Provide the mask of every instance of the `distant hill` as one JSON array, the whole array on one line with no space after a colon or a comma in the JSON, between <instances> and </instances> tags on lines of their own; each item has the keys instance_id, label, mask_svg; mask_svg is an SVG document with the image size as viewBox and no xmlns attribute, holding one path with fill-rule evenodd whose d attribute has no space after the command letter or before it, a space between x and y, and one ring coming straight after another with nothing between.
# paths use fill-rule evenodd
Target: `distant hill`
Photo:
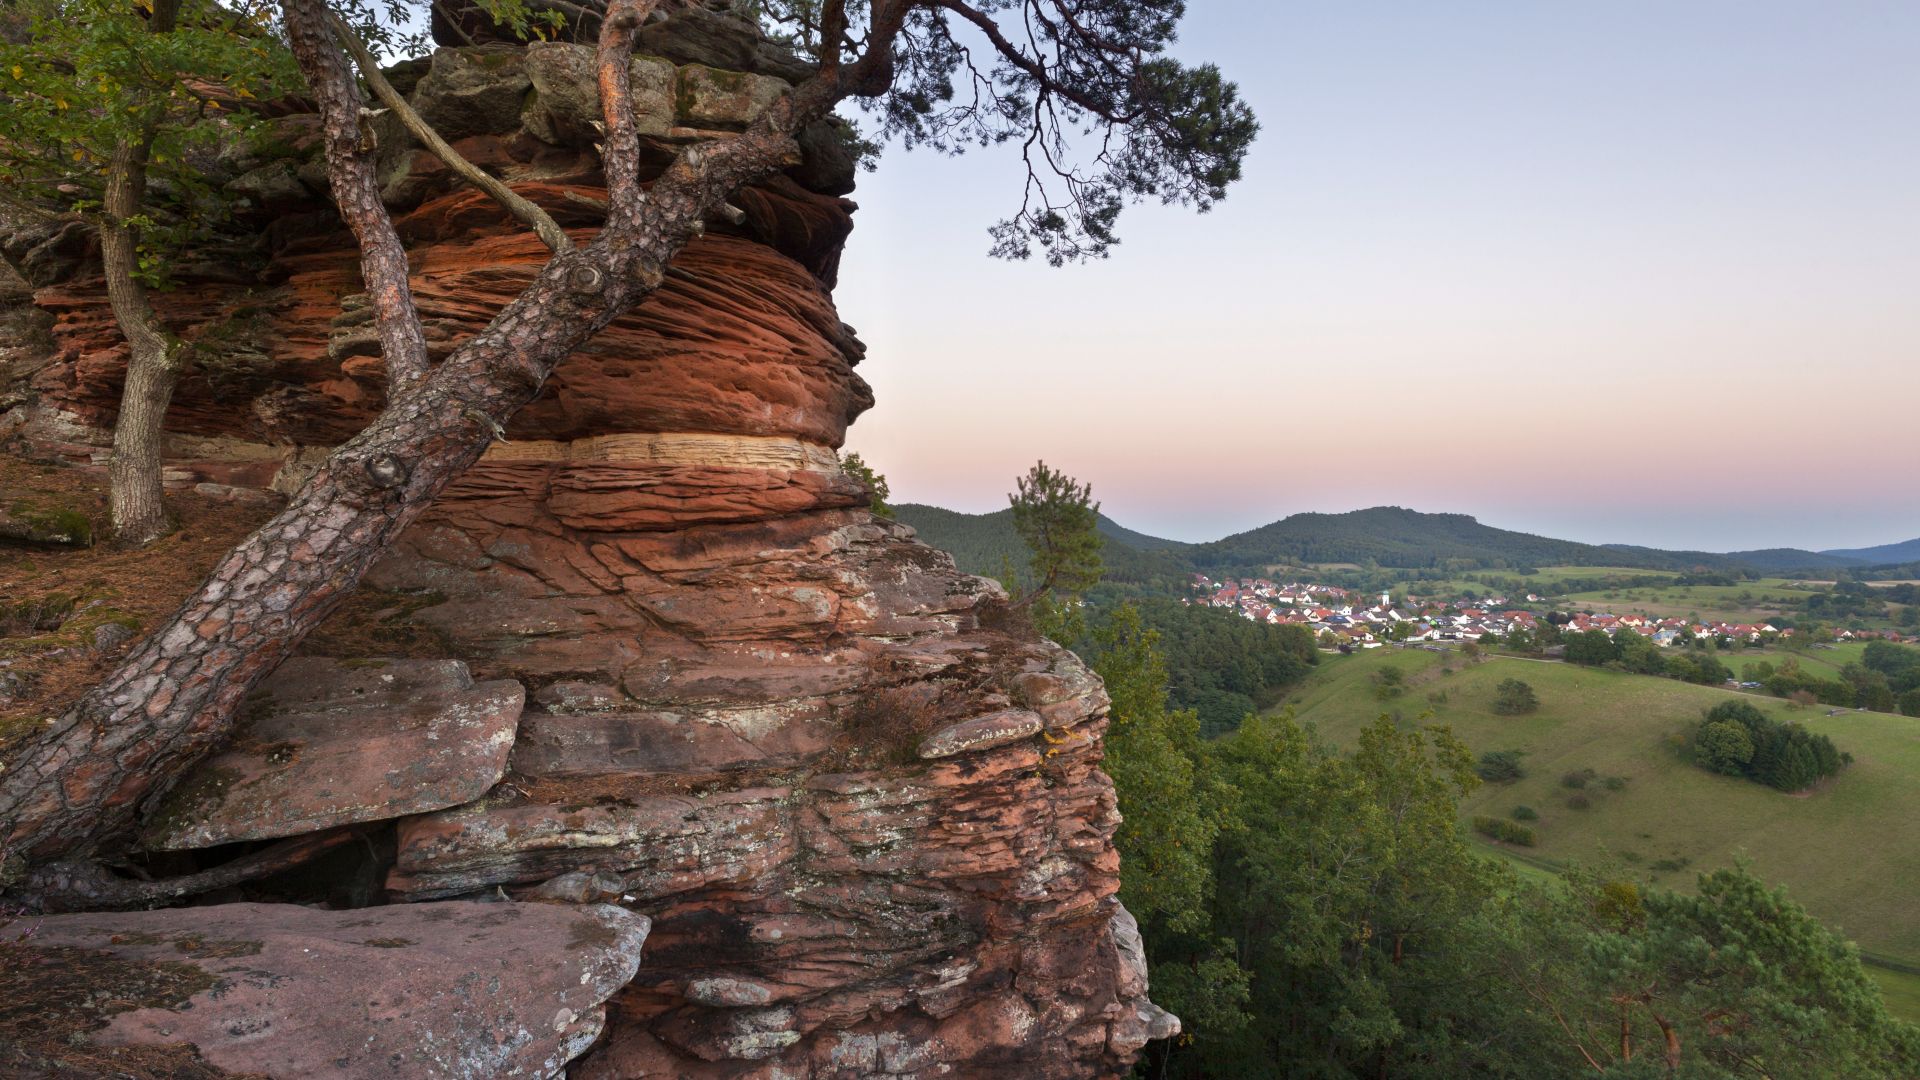
<instances>
[{"instance_id":1,"label":"distant hill","mask_svg":"<svg viewBox=\"0 0 1920 1080\"><path fill-rule=\"evenodd\" d=\"M1156 537L1125 528L1102 513L1099 517L1099 531L1109 540L1142 551L1183 551L1195 547L1192 543Z\"/></svg>"},{"instance_id":2,"label":"distant hill","mask_svg":"<svg viewBox=\"0 0 1920 1080\"><path fill-rule=\"evenodd\" d=\"M1774 572L1783 572L1807 570L1829 570L1867 565L1867 560L1852 557L1836 552L1819 552L1788 548L1772 548L1728 553L1727 557L1758 570Z\"/></svg>"},{"instance_id":3,"label":"distant hill","mask_svg":"<svg viewBox=\"0 0 1920 1080\"><path fill-rule=\"evenodd\" d=\"M924 542L953 554L957 566L965 572L999 578L1008 564L1024 571L1030 554L1014 529L1011 509L984 514L968 514L924 504L903 503L893 506L897 519L914 528ZM1107 541L1102 555L1109 578L1124 581L1139 581L1182 573L1187 567L1178 553L1192 546L1182 542L1155 537L1124 527L1103 514L1098 518L1098 528Z\"/></svg>"},{"instance_id":4,"label":"distant hill","mask_svg":"<svg viewBox=\"0 0 1920 1080\"><path fill-rule=\"evenodd\" d=\"M1593 545L1496 528L1465 514L1426 513L1398 507L1376 507L1344 513L1301 513L1209 543L1187 543L1140 533L1101 515L1098 528L1108 541L1105 557L1110 577L1125 581L1142 581L1195 569L1253 569L1279 564L1374 563L1387 568L1417 569L1439 567L1457 559L1466 567L1601 566L1673 571L1750 569L1770 574L1822 571L1920 561L1920 539L1870 548L1821 551L1781 548L1722 553L1666 550L1626 544ZM952 553L963 571L997 577L1007 563L1024 569L1028 554L1014 531L1010 509L987 514L967 514L928 505L908 503L895 507L901 521L913 526L928 543Z\"/></svg>"},{"instance_id":5,"label":"distant hill","mask_svg":"<svg viewBox=\"0 0 1920 1080\"><path fill-rule=\"evenodd\" d=\"M1372 561L1384 567L1419 568L1438 566L1450 560L1466 560L1470 566L1577 565L1683 570L1696 567L1723 568L1733 565L1726 556L1640 548L1599 546L1549 538L1486 526L1469 515L1425 513L1397 507L1378 507L1339 514L1303 513L1214 542L1190 547L1184 553L1201 567L1241 567L1287 562L1327 563Z\"/></svg>"},{"instance_id":6,"label":"distant hill","mask_svg":"<svg viewBox=\"0 0 1920 1080\"><path fill-rule=\"evenodd\" d=\"M1908 541L1856 549L1833 549L1819 553L1828 556L1852 559L1859 563L1876 565L1915 562L1920 560L1920 537Z\"/></svg>"}]
</instances>

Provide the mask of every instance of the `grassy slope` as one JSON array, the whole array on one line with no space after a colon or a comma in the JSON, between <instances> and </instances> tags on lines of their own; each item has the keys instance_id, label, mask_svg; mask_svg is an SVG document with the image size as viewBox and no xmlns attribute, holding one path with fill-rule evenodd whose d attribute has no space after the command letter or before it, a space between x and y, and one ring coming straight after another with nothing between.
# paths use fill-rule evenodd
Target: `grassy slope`
<instances>
[{"instance_id":1,"label":"grassy slope","mask_svg":"<svg viewBox=\"0 0 1920 1080\"><path fill-rule=\"evenodd\" d=\"M1436 654L1381 650L1325 663L1295 695L1300 717L1340 744L1381 711L1399 711L1410 721L1428 706L1427 694L1445 691L1447 702L1432 704L1437 722L1447 723L1476 750L1525 749L1528 777L1510 785L1485 785L1463 802L1462 815L1506 814L1522 803L1539 811L1539 847L1515 853L1531 861L1624 862L1636 875L1672 887L1690 887L1695 874L1746 856L1765 879L1781 883L1822 920L1860 942L1864 951L1908 964L1920 963L1920 904L1914 904L1910 885L1920 878L1920 719L1855 713L1829 719L1816 709L1791 714L1856 756L1853 767L1812 795L1788 796L1747 781L1710 774L1682 761L1672 744L1702 710L1730 692L1654 678L1502 658L1442 676ZM1509 676L1530 682L1543 702L1539 713L1513 719L1490 712L1494 685ZM1582 767L1627 778L1627 789L1614 793L1590 784L1591 810L1570 810L1559 777ZM1373 693L1369 674L1389 664L1403 667L1413 685L1404 696L1382 703ZM1894 976L1895 989L1920 1011L1920 978ZM1652 862L1687 859L1684 870L1655 872ZM1780 712L1785 703L1754 697L1763 708Z\"/></svg>"}]
</instances>

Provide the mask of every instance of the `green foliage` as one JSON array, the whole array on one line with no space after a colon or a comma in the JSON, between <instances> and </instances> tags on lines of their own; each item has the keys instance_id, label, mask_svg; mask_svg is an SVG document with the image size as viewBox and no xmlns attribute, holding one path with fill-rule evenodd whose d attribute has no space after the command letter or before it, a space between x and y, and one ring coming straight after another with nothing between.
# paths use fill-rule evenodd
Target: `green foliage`
<instances>
[{"instance_id":1,"label":"green foliage","mask_svg":"<svg viewBox=\"0 0 1920 1080\"><path fill-rule=\"evenodd\" d=\"M1466 515L1422 513L1396 507L1377 507L1343 514L1303 513L1190 550L1189 555L1199 567L1263 567L1276 563L1372 563L1386 567L1466 570L1485 568L1555 565L1643 567L1658 569L1686 569L1698 562L1726 561L1722 557L1644 549L1621 550L1552 539L1489 527Z\"/></svg>"},{"instance_id":2,"label":"green foliage","mask_svg":"<svg viewBox=\"0 0 1920 1080\"><path fill-rule=\"evenodd\" d=\"M1492 711L1500 715L1523 715L1537 711L1539 703L1536 693L1529 684L1521 680L1509 678L1501 681L1497 686Z\"/></svg>"},{"instance_id":3,"label":"green foliage","mask_svg":"<svg viewBox=\"0 0 1920 1080\"><path fill-rule=\"evenodd\" d=\"M1104 541L1097 528L1099 504L1092 499L1091 487L1039 462L1016 481L1017 491L1008 497L1015 531L1028 548L1032 585L1024 600L1031 600L1042 596L1078 598L1100 580L1102 569L1101 551Z\"/></svg>"},{"instance_id":4,"label":"green foliage","mask_svg":"<svg viewBox=\"0 0 1920 1080\"><path fill-rule=\"evenodd\" d=\"M1295 625L1280 626L1250 621L1230 612L1154 598L1137 604L1141 617L1158 632L1169 672L1171 697L1176 706L1197 711L1203 736L1232 730L1247 714L1276 705L1283 691L1303 678L1320 659L1310 629Z\"/></svg>"},{"instance_id":5,"label":"green foliage","mask_svg":"<svg viewBox=\"0 0 1920 1080\"><path fill-rule=\"evenodd\" d=\"M1700 728L1696 738L1695 751L1697 759L1704 767L1730 775L1745 776L1754 756L1754 745L1747 726L1734 720L1723 720L1705 724Z\"/></svg>"},{"instance_id":6,"label":"green foliage","mask_svg":"<svg viewBox=\"0 0 1920 1080\"><path fill-rule=\"evenodd\" d=\"M0 137L0 205L29 217L54 218L73 214L97 223L110 163L118 146L149 144L145 212L126 223L140 232L138 277L161 284L167 249L198 236L228 213L229 199L220 189L220 155L252 138L258 123L244 104L299 84L290 56L272 32L272 6L249 2L226 7L206 0L184 0L172 31L150 34L147 24L153 2L115 3L104 0L24 0L13 8L27 29L16 44L0 39L0 85L7 103L4 139Z\"/></svg>"},{"instance_id":7,"label":"green foliage","mask_svg":"<svg viewBox=\"0 0 1920 1080\"><path fill-rule=\"evenodd\" d=\"M1230 1031L1195 1030L1192 1049L1170 1055L1168 1076L1345 1075L1389 1055L1394 1062L1434 1059L1464 1076L1485 1051L1449 1034L1448 1011L1465 1006L1474 989L1456 976L1468 966L1463 929L1502 886L1499 871L1471 855L1452 822L1457 797L1476 783L1466 749L1443 730L1403 731L1384 718L1367 728L1352 756L1327 755L1287 716L1251 718L1240 730L1208 747L1211 765L1237 793L1236 826L1221 834L1216 854L1215 934L1227 936L1250 977L1247 1022Z\"/></svg>"},{"instance_id":8,"label":"green foliage","mask_svg":"<svg viewBox=\"0 0 1920 1080\"><path fill-rule=\"evenodd\" d=\"M1536 842L1534 830L1502 818L1487 816L1474 816L1472 820L1472 826L1476 831L1497 841L1528 847L1534 846Z\"/></svg>"},{"instance_id":9,"label":"green foliage","mask_svg":"<svg viewBox=\"0 0 1920 1080\"><path fill-rule=\"evenodd\" d=\"M1860 663L1848 663L1842 667L1841 681L1851 688L1855 707L1882 712L1893 712L1896 706L1896 690L1885 672L1867 667Z\"/></svg>"},{"instance_id":10,"label":"green foliage","mask_svg":"<svg viewBox=\"0 0 1920 1080\"><path fill-rule=\"evenodd\" d=\"M1590 630L1568 637L1565 643L1565 658L1568 662L1592 666L1601 666L1615 662L1620 657L1612 638L1603 630Z\"/></svg>"},{"instance_id":11,"label":"green foliage","mask_svg":"<svg viewBox=\"0 0 1920 1080\"><path fill-rule=\"evenodd\" d=\"M891 520L896 516L894 510L886 501L890 495L890 488L885 477L867 464L857 451L840 454L840 463L843 470L863 485L869 493L869 510L877 516Z\"/></svg>"},{"instance_id":12,"label":"green foliage","mask_svg":"<svg viewBox=\"0 0 1920 1080\"><path fill-rule=\"evenodd\" d=\"M988 514L966 514L927 505L907 503L893 506L897 519L915 528L922 541L952 554L961 571L992 577L1006 576L1008 567L1024 566L1029 557L1029 551L1014 529L1011 508ZM1102 551L1103 581L1152 586L1163 592L1176 589L1187 570L1178 554L1184 545L1132 531L1102 515L1097 519L1100 532L1107 539ZM1021 588L1025 572L1017 571L1002 583L1014 590Z\"/></svg>"},{"instance_id":13,"label":"green foliage","mask_svg":"<svg viewBox=\"0 0 1920 1080\"><path fill-rule=\"evenodd\" d=\"M1796 661L1788 660L1773 676L1765 681L1766 688L1776 696L1791 698L1805 693L1819 703L1850 708L1855 704L1856 692L1853 686L1844 681L1823 679L1801 668Z\"/></svg>"},{"instance_id":14,"label":"green foliage","mask_svg":"<svg viewBox=\"0 0 1920 1080\"><path fill-rule=\"evenodd\" d=\"M1499 783L1510 782L1524 778L1526 773L1521 761L1523 751L1509 749L1483 752L1474 764L1475 772L1483 781Z\"/></svg>"},{"instance_id":15,"label":"green foliage","mask_svg":"<svg viewBox=\"0 0 1920 1080\"><path fill-rule=\"evenodd\" d=\"M1184 723L1151 744L1108 743L1123 813L1161 823L1123 835L1123 895L1155 915L1142 919L1155 996L1182 1016L1188 1036L1177 1045L1150 1046L1146 1073L1181 1080L1245 1076L1538 1078L1605 1072L1628 1077L1666 1074L1657 1012L1681 1040L1678 1075L1719 1080L1763 1075L1800 1076L1909 1077L1920 1063L1920 1038L1887 1015L1849 947L1741 870L1703 879L1699 899L1573 872L1570 885L1528 884L1474 853L1455 824L1460 799L1475 783L1466 749L1444 729L1412 729L1383 717L1360 729L1350 756L1330 754L1288 715L1266 715L1213 743L1198 742ZM1165 714L1147 634L1121 620L1099 665L1115 689L1116 736L1135 717ZM1503 819L1475 818L1473 827L1505 843L1524 847L1533 830ZM1181 841L1136 870L1132 863L1156 830ZM1209 857L1193 861L1185 839L1211 833ZM1207 897L1197 918L1172 912L1196 893ZM1623 1016L1633 1060L1620 1054ZM1663 858L1658 866L1678 871L1685 861Z\"/></svg>"},{"instance_id":16,"label":"green foliage","mask_svg":"<svg viewBox=\"0 0 1920 1080\"><path fill-rule=\"evenodd\" d=\"M1375 696L1382 700L1387 700L1400 695L1405 692L1404 673L1399 667L1384 667L1373 673L1370 678L1375 686Z\"/></svg>"},{"instance_id":17,"label":"green foliage","mask_svg":"<svg viewBox=\"0 0 1920 1080\"><path fill-rule=\"evenodd\" d=\"M1593 780L1597 777L1597 771L1591 768L1582 768L1564 773L1561 778L1561 785L1566 788L1578 790L1583 789Z\"/></svg>"},{"instance_id":18,"label":"green foliage","mask_svg":"<svg viewBox=\"0 0 1920 1080\"><path fill-rule=\"evenodd\" d=\"M1219 828L1218 795L1204 790L1195 778L1200 729L1194 712L1169 708L1166 667L1158 647L1159 633L1146 625L1133 605L1121 605L1093 634L1092 667L1102 677L1111 701L1111 724L1105 738L1108 771L1116 785L1123 821L1115 836L1122 859L1122 900L1142 923L1184 932L1195 928L1202 915L1209 888L1209 854Z\"/></svg>"},{"instance_id":19,"label":"green foliage","mask_svg":"<svg viewBox=\"0 0 1920 1080\"><path fill-rule=\"evenodd\" d=\"M1571 874L1568 889L1521 889L1511 937L1499 943L1498 963L1539 1009L1557 1018L1538 1050L1541 1065L1564 1055L1565 1065L1538 1075L1569 1075L1597 1069L1608 1075L1676 1075L1704 1080L1773 1077L1905 1078L1920 1068L1920 1032L1890 1017L1851 945L1816 922L1797 904L1741 867L1700 876L1696 895L1649 889L1584 873Z\"/></svg>"},{"instance_id":20,"label":"green foliage","mask_svg":"<svg viewBox=\"0 0 1920 1080\"><path fill-rule=\"evenodd\" d=\"M1665 674L1683 681L1704 685L1719 685L1732 679L1732 671L1714 655L1703 650L1695 649L1666 656L1663 669Z\"/></svg>"},{"instance_id":21,"label":"green foliage","mask_svg":"<svg viewBox=\"0 0 1920 1080\"><path fill-rule=\"evenodd\" d=\"M1837 774L1849 760L1826 735L1810 733L1799 725L1774 722L1749 702L1731 699L1711 708L1693 734L1694 760L1703 767L1733 775L1741 775L1784 791L1799 791L1824 778Z\"/></svg>"},{"instance_id":22,"label":"green foliage","mask_svg":"<svg viewBox=\"0 0 1920 1080\"><path fill-rule=\"evenodd\" d=\"M1538 820L1539 815L1531 806L1521 805L1515 807L1511 813L1512 818L1517 821L1531 821Z\"/></svg>"}]
</instances>

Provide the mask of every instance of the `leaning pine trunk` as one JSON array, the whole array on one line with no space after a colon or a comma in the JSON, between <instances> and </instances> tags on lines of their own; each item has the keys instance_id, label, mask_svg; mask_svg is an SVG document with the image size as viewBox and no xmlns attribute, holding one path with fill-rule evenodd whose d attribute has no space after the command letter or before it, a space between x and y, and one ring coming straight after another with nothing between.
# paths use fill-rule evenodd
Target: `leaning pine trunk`
<instances>
[{"instance_id":1,"label":"leaning pine trunk","mask_svg":"<svg viewBox=\"0 0 1920 1080\"><path fill-rule=\"evenodd\" d=\"M226 556L199 589L114 672L0 773L0 889L38 863L97 855L123 840L144 812L229 735L239 703L354 587L391 542L482 454L502 425L535 395L555 366L594 333L660 285L671 257L702 230L704 217L736 190L798 160L794 130L827 112L846 91L842 78L884 84L886 42L899 27L894 21L871 65L819 75L773 106L749 132L687 150L641 197L632 173L638 153L629 110L608 134L609 181L630 196L591 244L558 254L497 318L412 388L398 395L365 430L334 452L283 511ZM384 218L355 122L361 104L350 72L328 34L322 0L283 0L288 36L321 109L330 177L344 217ZM627 111L625 77L632 32L649 6L644 0L615 0L601 43L602 96ZM375 296L405 297L404 261L393 274L369 258L362 269ZM50 865L39 878L58 878L62 868Z\"/></svg>"}]
</instances>

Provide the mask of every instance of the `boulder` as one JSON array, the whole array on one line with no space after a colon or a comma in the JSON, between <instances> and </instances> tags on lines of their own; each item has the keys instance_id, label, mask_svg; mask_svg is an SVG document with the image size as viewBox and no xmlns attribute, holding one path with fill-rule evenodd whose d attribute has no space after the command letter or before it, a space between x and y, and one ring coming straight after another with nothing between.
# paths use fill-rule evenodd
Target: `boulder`
<instances>
[{"instance_id":1,"label":"boulder","mask_svg":"<svg viewBox=\"0 0 1920 1080\"><path fill-rule=\"evenodd\" d=\"M679 64L698 64L734 71L759 71L794 84L814 74L814 66L794 55L791 50L764 40L750 20L693 7L645 26L636 35L635 52L663 57Z\"/></svg>"},{"instance_id":2,"label":"boulder","mask_svg":"<svg viewBox=\"0 0 1920 1080\"><path fill-rule=\"evenodd\" d=\"M601 139L594 127L602 118L594 65L594 47L555 41L531 43L526 49L525 68L534 93L526 105L525 126L535 137L554 145L589 146ZM630 80L637 130L644 135L665 135L674 123L674 70L671 64L655 58L635 56L630 65Z\"/></svg>"},{"instance_id":3,"label":"boulder","mask_svg":"<svg viewBox=\"0 0 1920 1080\"><path fill-rule=\"evenodd\" d=\"M0 1072L9 1075L107 1075L58 1068L119 1061L132 1052L169 1054L230 1073L309 1078L403 1077L430 1080L555 1077L601 1033L607 1000L635 974L650 920L613 906L450 902L331 911L276 904L241 904L142 912L78 914L19 919L0 927L9 954L0 970Z\"/></svg>"},{"instance_id":4,"label":"boulder","mask_svg":"<svg viewBox=\"0 0 1920 1080\"><path fill-rule=\"evenodd\" d=\"M859 156L854 144L856 132L848 122L838 117L830 117L803 128L797 137L803 156L802 163L789 170L788 175L809 191L838 196L854 192L859 164Z\"/></svg>"},{"instance_id":5,"label":"boulder","mask_svg":"<svg viewBox=\"0 0 1920 1080\"><path fill-rule=\"evenodd\" d=\"M522 49L496 44L474 48L440 48L433 53L429 72L418 83L410 103L439 134L450 142L470 136L511 132L519 127L522 109L532 84L525 67Z\"/></svg>"},{"instance_id":6,"label":"boulder","mask_svg":"<svg viewBox=\"0 0 1920 1080\"><path fill-rule=\"evenodd\" d=\"M676 88L676 114L681 123L694 128L739 130L745 127L788 90L788 84L775 78L693 64L678 68Z\"/></svg>"},{"instance_id":7,"label":"boulder","mask_svg":"<svg viewBox=\"0 0 1920 1080\"><path fill-rule=\"evenodd\" d=\"M460 805L477 799L503 777L524 703L524 687L512 680L475 683L463 662L447 660L380 660L345 662L319 658L295 658L286 662L261 688L233 742L178 785L148 824L142 840L148 849L175 850L297 835L351 823L384 820Z\"/></svg>"}]
</instances>

